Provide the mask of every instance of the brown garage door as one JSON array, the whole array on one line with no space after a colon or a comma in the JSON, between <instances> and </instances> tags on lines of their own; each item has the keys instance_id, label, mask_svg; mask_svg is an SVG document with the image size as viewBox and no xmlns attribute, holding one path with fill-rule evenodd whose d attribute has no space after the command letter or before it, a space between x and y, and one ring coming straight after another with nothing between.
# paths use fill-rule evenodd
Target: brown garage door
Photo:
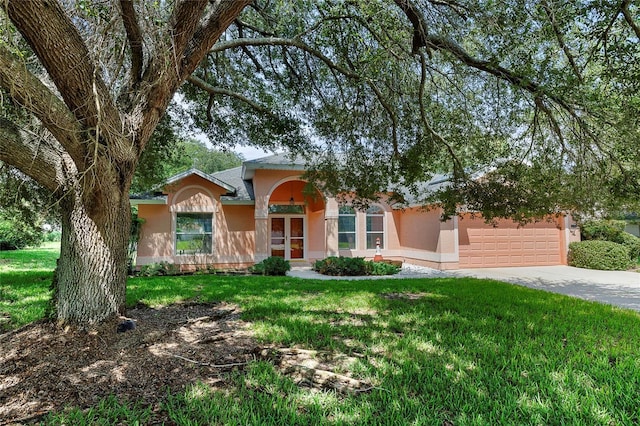
<instances>
[{"instance_id":1,"label":"brown garage door","mask_svg":"<svg viewBox=\"0 0 640 426\"><path fill-rule=\"evenodd\" d=\"M472 218L465 216L459 220L459 264L461 268L503 267L512 266L538 266L562 264L561 247L561 240L562 234L556 222L543 222L530 224L519 228L517 224L509 220L500 220L496 227L486 224L482 218Z\"/></svg>"}]
</instances>

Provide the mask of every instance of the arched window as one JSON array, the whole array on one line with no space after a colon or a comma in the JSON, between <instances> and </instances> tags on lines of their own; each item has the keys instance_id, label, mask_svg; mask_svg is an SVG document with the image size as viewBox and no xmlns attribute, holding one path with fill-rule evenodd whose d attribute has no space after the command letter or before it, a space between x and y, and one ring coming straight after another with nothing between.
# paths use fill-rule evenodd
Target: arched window
<instances>
[{"instance_id":1,"label":"arched window","mask_svg":"<svg viewBox=\"0 0 640 426\"><path fill-rule=\"evenodd\" d=\"M340 250L356 249L356 217L355 210L349 206L343 206L339 208L338 227L338 245Z\"/></svg>"},{"instance_id":2,"label":"arched window","mask_svg":"<svg viewBox=\"0 0 640 426\"><path fill-rule=\"evenodd\" d=\"M378 237L380 241L380 248L384 248L384 210L378 206L370 206L366 212L366 249L375 249Z\"/></svg>"}]
</instances>

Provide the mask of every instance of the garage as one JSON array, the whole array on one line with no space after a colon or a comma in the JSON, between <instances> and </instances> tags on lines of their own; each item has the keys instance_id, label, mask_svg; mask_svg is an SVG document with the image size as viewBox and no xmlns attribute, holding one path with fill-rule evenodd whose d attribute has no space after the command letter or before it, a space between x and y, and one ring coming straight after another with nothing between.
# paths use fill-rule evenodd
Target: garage
<instances>
[{"instance_id":1,"label":"garage","mask_svg":"<svg viewBox=\"0 0 640 426\"><path fill-rule=\"evenodd\" d=\"M532 223L522 226L510 220L499 220L495 226L485 223L482 218L466 215L459 219L459 268L466 268L560 265L564 263L564 254L561 249L565 245L562 239L563 233L558 221Z\"/></svg>"}]
</instances>

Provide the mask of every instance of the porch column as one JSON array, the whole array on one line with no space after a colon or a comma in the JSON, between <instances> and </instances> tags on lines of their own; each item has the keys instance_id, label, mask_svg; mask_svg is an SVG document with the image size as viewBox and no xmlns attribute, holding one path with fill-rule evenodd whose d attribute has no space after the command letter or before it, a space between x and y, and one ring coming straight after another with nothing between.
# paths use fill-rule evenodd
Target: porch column
<instances>
[{"instance_id":1,"label":"porch column","mask_svg":"<svg viewBox=\"0 0 640 426\"><path fill-rule=\"evenodd\" d=\"M325 256L339 256L338 225L338 204L335 198L327 198L325 209L325 225L326 251Z\"/></svg>"},{"instance_id":2,"label":"porch column","mask_svg":"<svg viewBox=\"0 0 640 426\"><path fill-rule=\"evenodd\" d=\"M255 252L254 261L257 263L269 257L269 234L268 201L266 197L257 197L256 201L254 218L255 220Z\"/></svg>"},{"instance_id":3,"label":"porch column","mask_svg":"<svg viewBox=\"0 0 640 426\"><path fill-rule=\"evenodd\" d=\"M459 242L458 219L457 214L444 222L440 222L440 226L438 242L436 250L440 255L440 269L456 269L459 261Z\"/></svg>"}]
</instances>

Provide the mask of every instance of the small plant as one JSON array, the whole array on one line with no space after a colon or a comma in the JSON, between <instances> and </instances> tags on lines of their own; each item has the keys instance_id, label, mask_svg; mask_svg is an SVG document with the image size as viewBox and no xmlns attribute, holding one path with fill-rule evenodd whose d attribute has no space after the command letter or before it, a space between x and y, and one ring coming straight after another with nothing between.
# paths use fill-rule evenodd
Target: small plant
<instances>
[{"instance_id":1,"label":"small plant","mask_svg":"<svg viewBox=\"0 0 640 426\"><path fill-rule=\"evenodd\" d=\"M154 276L171 276L180 274L180 266L164 261L159 263L154 263L141 266L138 276L143 276L147 277Z\"/></svg>"},{"instance_id":2,"label":"small plant","mask_svg":"<svg viewBox=\"0 0 640 426\"><path fill-rule=\"evenodd\" d=\"M630 260L629 251L624 245L608 241L596 240L590 240L588 241L574 242L569 245L568 262L569 265L581 268L603 270L627 270L630 266Z\"/></svg>"},{"instance_id":3,"label":"small plant","mask_svg":"<svg viewBox=\"0 0 640 426\"><path fill-rule=\"evenodd\" d=\"M370 266L370 275L393 275L399 272L401 268L393 264L384 262L368 262Z\"/></svg>"},{"instance_id":4,"label":"small plant","mask_svg":"<svg viewBox=\"0 0 640 426\"><path fill-rule=\"evenodd\" d=\"M290 263L283 258L278 256L272 256L254 265L250 269L251 273L259 275L280 276L284 276L291 268Z\"/></svg>"}]
</instances>

